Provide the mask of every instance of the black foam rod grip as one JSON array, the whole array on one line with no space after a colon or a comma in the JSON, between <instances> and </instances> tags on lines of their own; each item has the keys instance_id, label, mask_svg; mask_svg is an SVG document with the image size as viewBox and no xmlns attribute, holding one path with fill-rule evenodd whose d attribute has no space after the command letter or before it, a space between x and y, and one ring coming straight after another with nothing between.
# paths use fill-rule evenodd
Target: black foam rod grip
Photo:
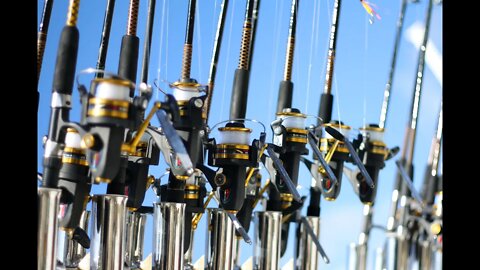
<instances>
[{"instance_id":1,"label":"black foam rod grip","mask_svg":"<svg viewBox=\"0 0 480 270\"><path fill-rule=\"evenodd\" d=\"M236 69L234 76L234 80L231 99L230 118L231 119L245 118L247 105L248 94L249 72L248 70Z\"/></svg>"},{"instance_id":2,"label":"black foam rod grip","mask_svg":"<svg viewBox=\"0 0 480 270\"><path fill-rule=\"evenodd\" d=\"M122 39L120 54L119 60L118 73L119 76L127 79L133 82L136 82L136 77L138 60L139 42L139 37L130 35L125 35Z\"/></svg>"},{"instance_id":3,"label":"black foam rod grip","mask_svg":"<svg viewBox=\"0 0 480 270\"><path fill-rule=\"evenodd\" d=\"M426 204L431 205L434 203L435 194L438 181L438 177L432 175L432 165L428 164L425 171L424 177L424 181L422 186L421 195Z\"/></svg>"},{"instance_id":4,"label":"black foam rod grip","mask_svg":"<svg viewBox=\"0 0 480 270\"><path fill-rule=\"evenodd\" d=\"M310 203L307 209L307 216L312 216L319 217L320 215L321 192L321 191L319 188L311 187L310 190Z\"/></svg>"},{"instance_id":5,"label":"black foam rod grip","mask_svg":"<svg viewBox=\"0 0 480 270\"><path fill-rule=\"evenodd\" d=\"M321 96L320 106L319 108L319 112L318 116L323 119L323 123L328 123L331 121L331 117L333 104L333 95L324 93Z\"/></svg>"},{"instance_id":6,"label":"black foam rod grip","mask_svg":"<svg viewBox=\"0 0 480 270\"><path fill-rule=\"evenodd\" d=\"M281 81L280 83L278 99L277 108L276 112L282 112L283 109L287 108L291 108L292 104L293 88L293 82L289 81Z\"/></svg>"},{"instance_id":7,"label":"black foam rod grip","mask_svg":"<svg viewBox=\"0 0 480 270\"><path fill-rule=\"evenodd\" d=\"M65 26L62 31L58 48L53 82L53 87L52 91L57 93L71 95L73 87L75 72L77 58L79 38L79 33L78 29L74 26Z\"/></svg>"}]
</instances>

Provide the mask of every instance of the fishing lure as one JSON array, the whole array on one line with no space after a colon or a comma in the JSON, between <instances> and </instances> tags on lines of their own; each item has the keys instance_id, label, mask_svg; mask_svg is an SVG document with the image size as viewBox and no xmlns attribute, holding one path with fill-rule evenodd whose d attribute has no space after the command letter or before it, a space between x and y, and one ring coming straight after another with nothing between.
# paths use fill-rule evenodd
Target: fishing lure
<instances>
[{"instance_id":1,"label":"fishing lure","mask_svg":"<svg viewBox=\"0 0 480 270\"><path fill-rule=\"evenodd\" d=\"M369 20L370 24L374 24L373 23L376 17L379 21L381 18L378 13L373 9L378 7L374 4L364 0L360 0L361 3L364 8L370 16Z\"/></svg>"}]
</instances>

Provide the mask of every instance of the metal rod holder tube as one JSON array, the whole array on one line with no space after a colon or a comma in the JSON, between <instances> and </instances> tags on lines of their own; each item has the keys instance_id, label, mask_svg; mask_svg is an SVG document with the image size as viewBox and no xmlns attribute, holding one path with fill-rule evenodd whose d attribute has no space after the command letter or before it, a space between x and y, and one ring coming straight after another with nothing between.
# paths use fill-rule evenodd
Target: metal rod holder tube
<instances>
[{"instance_id":1,"label":"metal rod holder tube","mask_svg":"<svg viewBox=\"0 0 480 270\"><path fill-rule=\"evenodd\" d=\"M254 243L255 249L253 261L254 268L260 270L275 270L280 269L279 263L280 259L281 228L282 217L282 213L278 211L264 211L260 212L255 212L254 220L255 222L255 230Z\"/></svg>"},{"instance_id":2,"label":"metal rod holder tube","mask_svg":"<svg viewBox=\"0 0 480 270\"><path fill-rule=\"evenodd\" d=\"M402 250L405 250L401 247L406 243L405 239L400 239L396 233L388 233L386 241L386 249L384 253L384 261L383 265L389 270L392 269L396 269L400 270L402 269L406 269L407 263L403 258L404 258ZM408 260L408 248L407 250L407 254L405 254Z\"/></svg>"},{"instance_id":3,"label":"metal rod holder tube","mask_svg":"<svg viewBox=\"0 0 480 270\"><path fill-rule=\"evenodd\" d=\"M301 223L297 226L300 226L300 238L297 252L296 257L296 264L295 269L302 270L318 270L318 251L315 244L307 232L303 223ZM315 234L319 237L320 231L320 218L315 216L307 216L306 218Z\"/></svg>"},{"instance_id":4,"label":"metal rod holder tube","mask_svg":"<svg viewBox=\"0 0 480 270\"><path fill-rule=\"evenodd\" d=\"M81 260L85 257L86 253L86 249L82 247L79 243L71 239L65 231L60 230L58 234L58 240L57 259L62 265L68 269L77 269ZM84 210L80 218L79 227L88 233L88 225L90 218L91 212Z\"/></svg>"},{"instance_id":5,"label":"metal rod holder tube","mask_svg":"<svg viewBox=\"0 0 480 270\"><path fill-rule=\"evenodd\" d=\"M184 262L185 270L196 270L194 269L193 260L193 252L194 240L194 236L195 230L192 229L190 232L190 236L189 247L185 253L184 254Z\"/></svg>"},{"instance_id":6,"label":"metal rod holder tube","mask_svg":"<svg viewBox=\"0 0 480 270\"><path fill-rule=\"evenodd\" d=\"M54 270L56 266L56 250L58 226L58 218L59 202L61 193L61 189L38 187L38 230L37 239L38 243L37 250L37 270Z\"/></svg>"},{"instance_id":7,"label":"metal rod holder tube","mask_svg":"<svg viewBox=\"0 0 480 270\"><path fill-rule=\"evenodd\" d=\"M387 269L383 266L384 260L384 254L383 249L379 247L376 251L375 262L375 266L374 270L382 270Z\"/></svg>"},{"instance_id":8,"label":"metal rod holder tube","mask_svg":"<svg viewBox=\"0 0 480 270\"><path fill-rule=\"evenodd\" d=\"M125 264L132 269L140 269L140 264L143 260L144 238L145 227L147 216L147 214L145 213L134 212L128 211L127 215L126 226L126 243Z\"/></svg>"},{"instance_id":9,"label":"metal rod holder tube","mask_svg":"<svg viewBox=\"0 0 480 270\"><path fill-rule=\"evenodd\" d=\"M420 243L420 255L419 266L419 270L427 270L434 269L432 264L434 255L433 252L432 245L431 241L427 240L422 240Z\"/></svg>"},{"instance_id":10,"label":"metal rod holder tube","mask_svg":"<svg viewBox=\"0 0 480 270\"><path fill-rule=\"evenodd\" d=\"M207 235L207 248L206 269L211 270L232 270L234 265L233 260L235 249L234 241L235 237L235 228L232 221L228 216L228 214L225 210L216 208L216 209L208 208Z\"/></svg>"},{"instance_id":11,"label":"metal rod holder tube","mask_svg":"<svg viewBox=\"0 0 480 270\"><path fill-rule=\"evenodd\" d=\"M350 243L348 249L348 254L347 269L350 270L356 270L357 268L357 260L358 256L357 251L357 244L353 243Z\"/></svg>"},{"instance_id":12,"label":"metal rod holder tube","mask_svg":"<svg viewBox=\"0 0 480 270\"><path fill-rule=\"evenodd\" d=\"M366 270L367 266L367 243L362 243L364 244L359 244L357 247L357 265L356 269L359 270Z\"/></svg>"},{"instance_id":13,"label":"metal rod holder tube","mask_svg":"<svg viewBox=\"0 0 480 270\"><path fill-rule=\"evenodd\" d=\"M92 221L91 246L90 250L91 254L90 263L91 270L124 270L125 241L126 205L128 197L123 195L112 195L95 195L92 199L92 213L93 217Z\"/></svg>"},{"instance_id":14,"label":"metal rod holder tube","mask_svg":"<svg viewBox=\"0 0 480 270\"><path fill-rule=\"evenodd\" d=\"M184 266L184 256L183 252L184 248L184 227L185 211L186 203L159 202L154 204L154 236L152 260L152 269L157 270L183 270Z\"/></svg>"},{"instance_id":15,"label":"metal rod holder tube","mask_svg":"<svg viewBox=\"0 0 480 270\"><path fill-rule=\"evenodd\" d=\"M244 240L240 239L242 238L236 237L234 239L234 244L233 244L235 248L233 259L234 269L235 270L241 269L241 264L240 259L241 253L240 255L241 249L241 242Z\"/></svg>"}]
</instances>

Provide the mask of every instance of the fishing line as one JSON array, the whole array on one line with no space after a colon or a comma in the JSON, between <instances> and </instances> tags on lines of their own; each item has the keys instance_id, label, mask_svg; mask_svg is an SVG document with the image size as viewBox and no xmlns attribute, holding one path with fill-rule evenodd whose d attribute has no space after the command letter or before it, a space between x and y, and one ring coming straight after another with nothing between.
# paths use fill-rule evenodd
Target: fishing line
<instances>
[{"instance_id":1,"label":"fishing line","mask_svg":"<svg viewBox=\"0 0 480 270\"><path fill-rule=\"evenodd\" d=\"M226 67L224 70L224 77L223 81L225 85L227 74L227 67L229 67L230 56L231 40L233 24L233 22L235 18L235 8L236 0L234 0L233 3L232 13L232 17L230 23L229 30L228 35L229 33L228 39L227 52ZM217 122L221 120L223 114L225 102L225 86L222 88L222 98L220 114L218 116L219 120L218 118Z\"/></svg>"},{"instance_id":2,"label":"fishing line","mask_svg":"<svg viewBox=\"0 0 480 270\"><path fill-rule=\"evenodd\" d=\"M366 89L367 85L366 84L367 68L367 64L368 44L368 26L370 22L369 16L368 13L365 13L365 19L366 17L365 24L364 46L363 69L363 77L362 81L363 87L363 127L366 127L367 104Z\"/></svg>"},{"instance_id":3,"label":"fishing line","mask_svg":"<svg viewBox=\"0 0 480 270\"><path fill-rule=\"evenodd\" d=\"M203 76L202 75L202 70L201 66L202 60L201 55L202 50L201 49L201 27L200 10L199 10L201 5L197 5L196 11L196 15L195 20L196 20L197 40L197 46L196 44L198 59L198 75L199 73L198 81L202 81ZM213 16L212 19L213 21Z\"/></svg>"},{"instance_id":4,"label":"fishing line","mask_svg":"<svg viewBox=\"0 0 480 270\"><path fill-rule=\"evenodd\" d=\"M317 41L319 35L318 26L319 19L317 18L320 16L317 16L320 8L320 1L315 1L315 5L313 9L313 13L312 30L310 40L310 47L309 56L310 56L308 68L307 79L307 90L305 104L305 114L309 113L308 112L308 106L310 90L311 80L312 59L314 58L313 55L313 50L314 42L317 46L318 45L316 41Z\"/></svg>"},{"instance_id":5,"label":"fishing line","mask_svg":"<svg viewBox=\"0 0 480 270\"><path fill-rule=\"evenodd\" d=\"M218 18L216 17L218 16L216 12L217 12L217 0L214 1L214 6L212 19L211 36L211 40L214 41L215 33L215 23L214 18Z\"/></svg>"},{"instance_id":6,"label":"fishing line","mask_svg":"<svg viewBox=\"0 0 480 270\"><path fill-rule=\"evenodd\" d=\"M279 25L282 20L283 16L283 12L280 12L279 12L279 8L278 1L276 1L275 4L274 33L274 37L272 40L274 44L274 51L272 56L273 66L271 76L270 88L269 93L269 100L273 100L273 99L275 76L277 72L278 49L280 36L280 29ZM267 111L270 113L272 109L273 103L274 102L269 102L268 109ZM281 11L283 6L283 1L281 2L280 11ZM273 112L274 115L277 112ZM280 16L277 15L280 13Z\"/></svg>"},{"instance_id":7,"label":"fishing line","mask_svg":"<svg viewBox=\"0 0 480 270\"><path fill-rule=\"evenodd\" d=\"M160 77L162 65L161 59L162 61L162 52L163 40L163 36L165 24L164 25L165 11L165 6L166 0L163 1L162 10L161 31L160 36L159 54L158 65L157 80L160 81ZM158 86L156 90L156 95L155 99L158 100L159 100L159 95Z\"/></svg>"},{"instance_id":8,"label":"fishing line","mask_svg":"<svg viewBox=\"0 0 480 270\"><path fill-rule=\"evenodd\" d=\"M166 54L165 64L165 68L166 80L168 80L168 53L169 29L169 16L170 12L169 5L168 3L167 8L166 31L166 49L165 56Z\"/></svg>"}]
</instances>

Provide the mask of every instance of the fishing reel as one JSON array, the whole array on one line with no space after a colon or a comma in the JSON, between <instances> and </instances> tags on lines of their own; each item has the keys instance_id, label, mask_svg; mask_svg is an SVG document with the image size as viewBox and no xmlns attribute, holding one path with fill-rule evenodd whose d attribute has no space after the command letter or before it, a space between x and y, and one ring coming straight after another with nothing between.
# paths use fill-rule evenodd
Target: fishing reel
<instances>
[{"instance_id":1,"label":"fishing reel","mask_svg":"<svg viewBox=\"0 0 480 270\"><path fill-rule=\"evenodd\" d=\"M237 213L242 207L245 197L245 180L247 177L246 167L254 168L258 167L258 155L264 144L266 133L262 132L259 139L255 139L249 144L252 129L246 128L244 124L237 120L231 120L223 127L218 128L219 134L218 141L214 138L209 139L207 144L208 156L208 165L220 168L216 172L213 181L215 186L220 188L220 204L223 209L232 213Z\"/></svg>"},{"instance_id":2,"label":"fishing reel","mask_svg":"<svg viewBox=\"0 0 480 270\"><path fill-rule=\"evenodd\" d=\"M394 157L399 151L399 147L395 147L390 150L383 141L384 129L375 124L371 124L366 127L361 128L357 138L353 140L352 144L356 150L360 159L362 160L364 165L374 184L377 185L379 175L379 171L385 167L385 161L386 161ZM369 205L373 204L376 196L376 188L372 188L363 180L363 176L357 171L355 177L358 181L359 180L357 188L358 188L358 194L361 202ZM352 162L351 158L348 162Z\"/></svg>"},{"instance_id":3,"label":"fishing reel","mask_svg":"<svg viewBox=\"0 0 480 270\"><path fill-rule=\"evenodd\" d=\"M327 176L324 168L319 166L317 170L319 182L318 185L324 197L328 201L334 201L340 195L344 164L348 159L349 155L349 151L344 142L337 140L328 132L324 131L320 140L320 151L325 154L325 158L337 180L337 184L333 184L331 179ZM328 127L333 128L342 134L343 136L348 138L348 137L352 128L340 121L332 120L331 122L323 125L323 128Z\"/></svg>"},{"instance_id":4,"label":"fishing reel","mask_svg":"<svg viewBox=\"0 0 480 270\"><path fill-rule=\"evenodd\" d=\"M172 125L180 137L183 145L193 165L192 171L187 175L185 171L179 170L179 164L172 152L168 150L166 151L161 148L173 172L169 175L168 186L168 191L162 197L162 201L177 202L184 202L184 196L188 193L185 189L187 180L194 181L193 170L197 165L203 161L203 138L206 132L206 115L203 108L206 95L201 93L205 91L204 86L200 85L193 79L176 81L169 86L173 89L173 97L176 103L178 110L178 117L172 119Z\"/></svg>"},{"instance_id":5,"label":"fishing reel","mask_svg":"<svg viewBox=\"0 0 480 270\"><path fill-rule=\"evenodd\" d=\"M59 172L58 188L62 189L60 200L59 223L60 229L64 231L70 240L75 240L85 248L89 248L90 244L90 240L87 233L79 227L82 215L90 198L89 193L91 189L91 184L89 180L89 169L86 157L85 150L81 148L80 137L79 133L74 128L67 128L67 132L65 138L65 145L62 156L62 165Z\"/></svg>"},{"instance_id":6,"label":"fishing reel","mask_svg":"<svg viewBox=\"0 0 480 270\"><path fill-rule=\"evenodd\" d=\"M110 77L93 79L91 83L90 92L87 92L85 86L79 84L79 90L81 94L82 106L82 115L81 126L77 129L82 137L81 142L82 149L86 149L86 155L90 168L93 180L96 184L103 183L111 183L118 173L123 161L125 167L126 165L127 154L122 150L122 146L126 138L126 131L134 125L132 118L135 107L146 108L147 102L142 102L142 98L134 98L132 102L131 93L134 88L134 84L125 79L112 75ZM93 70L87 70L88 73Z\"/></svg>"},{"instance_id":7,"label":"fishing reel","mask_svg":"<svg viewBox=\"0 0 480 270\"><path fill-rule=\"evenodd\" d=\"M273 139L274 149L291 179L294 187L298 185L298 178L300 159L300 155L307 155L309 151L306 147L308 130L305 129L305 120L307 116L301 113L298 109L292 108L288 108L277 114L277 118L271 125L273 133ZM293 197L287 185L283 179L279 174L275 174L275 184L276 188L270 188L269 193L269 199L267 205L267 210L272 211L280 211L288 208L292 205ZM276 189L280 192L276 195Z\"/></svg>"},{"instance_id":8,"label":"fishing reel","mask_svg":"<svg viewBox=\"0 0 480 270\"><path fill-rule=\"evenodd\" d=\"M343 171L338 169L342 167L345 161L351 162L358 167L359 173L356 178L350 177L349 181L353 181L354 189L356 188L355 179L360 183L364 182L371 188L375 188L375 185L357 153L356 149L348 139L349 131L349 127L340 122L332 121L331 125L323 125L324 130L321 134L325 134L324 141L323 150L329 149L325 159L315 146L315 136L311 130L309 134L310 143L318 160L321 164L323 168L320 168L319 172L315 172L316 167L310 164L310 170L315 181L314 186L318 186L317 182L320 182L320 189L325 196L327 200L334 200L339 194L342 171L349 172L343 167ZM327 165L327 161L332 161L335 154L337 151L338 163L333 163L335 166ZM340 142L343 145L339 148ZM321 171L325 169L325 174ZM330 148L329 143L333 144ZM311 209L317 211L320 209ZM308 162L305 163L308 167ZM321 181L323 178L325 181Z\"/></svg>"}]
</instances>

